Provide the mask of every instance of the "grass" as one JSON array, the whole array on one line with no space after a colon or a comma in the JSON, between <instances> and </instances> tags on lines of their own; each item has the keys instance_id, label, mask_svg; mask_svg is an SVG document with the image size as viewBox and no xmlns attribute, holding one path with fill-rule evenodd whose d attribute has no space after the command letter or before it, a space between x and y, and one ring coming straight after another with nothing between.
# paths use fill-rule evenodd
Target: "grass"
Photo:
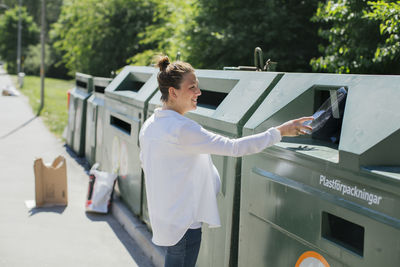
<instances>
[{"instance_id":1,"label":"grass","mask_svg":"<svg viewBox=\"0 0 400 267\"><path fill-rule=\"evenodd\" d=\"M62 138L62 134L68 122L67 95L67 91L74 87L74 80L65 80L50 78L45 78L44 95L45 95L44 102L44 107L40 115L44 122L51 132L55 134L58 138ZM28 97L31 106L34 114L37 114L40 106L40 97L41 85L39 76L25 76L23 88L19 88L21 93ZM13 82L16 86L18 84L16 75L12 75Z\"/></svg>"}]
</instances>

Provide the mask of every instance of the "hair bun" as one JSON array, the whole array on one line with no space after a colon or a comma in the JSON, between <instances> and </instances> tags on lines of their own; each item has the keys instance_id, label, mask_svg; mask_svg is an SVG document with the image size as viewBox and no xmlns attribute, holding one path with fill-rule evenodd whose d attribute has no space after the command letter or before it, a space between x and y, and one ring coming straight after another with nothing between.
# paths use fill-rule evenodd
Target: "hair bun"
<instances>
[{"instance_id":1,"label":"hair bun","mask_svg":"<svg viewBox=\"0 0 400 267\"><path fill-rule=\"evenodd\" d=\"M170 63L168 56L160 56L157 62L156 66L159 67L160 71L165 71L168 66Z\"/></svg>"}]
</instances>

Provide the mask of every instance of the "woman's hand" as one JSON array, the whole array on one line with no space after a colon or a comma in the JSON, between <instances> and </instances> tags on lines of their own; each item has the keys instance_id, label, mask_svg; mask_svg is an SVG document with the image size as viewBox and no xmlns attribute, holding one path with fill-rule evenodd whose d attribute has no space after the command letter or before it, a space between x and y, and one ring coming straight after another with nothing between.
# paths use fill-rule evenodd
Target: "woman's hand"
<instances>
[{"instance_id":1,"label":"woman's hand","mask_svg":"<svg viewBox=\"0 0 400 267\"><path fill-rule=\"evenodd\" d=\"M283 136L295 136L307 134L307 131L311 132L312 131L312 127L302 124L306 121L312 120L315 118L311 117L303 117L297 119L291 120L284 123L277 127L276 127L280 132L282 137Z\"/></svg>"}]
</instances>

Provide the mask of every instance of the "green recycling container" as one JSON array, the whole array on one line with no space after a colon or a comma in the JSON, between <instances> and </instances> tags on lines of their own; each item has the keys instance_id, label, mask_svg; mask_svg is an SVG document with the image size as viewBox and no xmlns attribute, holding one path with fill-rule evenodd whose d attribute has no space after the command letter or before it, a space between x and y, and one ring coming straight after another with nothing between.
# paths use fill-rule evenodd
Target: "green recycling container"
<instances>
[{"instance_id":1,"label":"green recycling container","mask_svg":"<svg viewBox=\"0 0 400 267\"><path fill-rule=\"evenodd\" d=\"M134 66L126 66L113 80L107 87L105 91L105 103L103 140L102 159L102 164L101 168L109 172L118 173L117 192L128 207L135 215L141 216L142 196L142 171L139 156L139 145L138 136L141 126L145 120L147 109L147 104L158 88L156 73L156 69L152 67Z\"/></svg>"},{"instance_id":2,"label":"green recycling container","mask_svg":"<svg viewBox=\"0 0 400 267\"><path fill-rule=\"evenodd\" d=\"M76 73L75 77L76 83L70 94L70 99L68 115L67 141L67 145L79 156L84 156L85 146L85 139L86 117L86 110L87 100L90 96L92 92L93 88L93 76L81 73Z\"/></svg>"},{"instance_id":3,"label":"green recycling container","mask_svg":"<svg viewBox=\"0 0 400 267\"><path fill-rule=\"evenodd\" d=\"M76 108L75 110L76 103L75 99L72 95L71 97L71 91L75 89L73 87L69 92L68 111L67 134L66 132L66 144L72 149L73 144L74 130L75 118Z\"/></svg>"},{"instance_id":4,"label":"green recycling container","mask_svg":"<svg viewBox=\"0 0 400 267\"><path fill-rule=\"evenodd\" d=\"M316 74L286 73L244 126L244 136L260 132L294 118L313 115L327 99L332 103L332 114L339 110L339 115L331 117L317 134L282 139L280 143L257 154L244 156L242 160L239 247L239 266L364 266L400 266L400 80L400 76ZM330 96L342 86L348 94L344 105L336 105Z\"/></svg>"},{"instance_id":5,"label":"green recycling container","mask_svg":"<svg viewBox=\"0 0 400 267\"><path fill-rule=\"evenodd\" d=\"M147 198L146 191L146 187L144 182L143 183L143 188L142 193L143 191L142 206L142 213L140 219L145 223L147 227L151 230L150 220L148 210ZM154 112L155 109L158 108L162 107L163 104L161 100L160 101L161 93L157 92L149 101L147 106L146 119L150 117ZM142 171L142 180L144 181L144 174Z\"/></svg>"},{"instance_id":6,"label":"green recycling container","mask_svg":"<svg viewBox=\"0 0 400 267\"><path fill-rule=\"evenodd\" d=\"M102 147L103 139L103 128L104 106L104 93L105 89L112 80L111 78L97 77L93 77L93 94L89 98L87 102L86 129L85 152L85 156L90 165L92 165L97 162L101 164Z\"/></svg>"},{"instance_id":7,"label":"green recycling container","mask_svg":"<svg viewBox=\"0 0 400 267\"><path fill-rule=\"evenodd\" d=\"M194 120L208 130L233 138L242 137L242 129L245 123L274 86L283 75L279 73L263 72L208 70L195 70L199 83L202 95L198 97L198 106L196 110L187 113L186 116ZM217 197L221 223L221 228L209 228L205 224L202 230L202 243L198 259L198 266L231 266L237 264L239 204L241 158L212 155L212 159L220 174L221 180L221 191ZM161 104L160 99L162 93L159 92L149 101L149 116L157 106ZM146 202L143 202L143 220L149 225Z\"/></svg>"}]
</instances>

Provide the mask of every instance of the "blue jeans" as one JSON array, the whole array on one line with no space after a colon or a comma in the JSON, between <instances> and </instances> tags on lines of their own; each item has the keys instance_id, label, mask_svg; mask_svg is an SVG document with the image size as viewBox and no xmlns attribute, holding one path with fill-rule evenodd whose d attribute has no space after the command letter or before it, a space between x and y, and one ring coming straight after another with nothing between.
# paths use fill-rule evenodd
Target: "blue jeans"
<instances>
[{"instance_id":1,"label":"blue jeans","mask_svg":"<svg viewBox=\"0 0 400 267\"><path fill-rule=\"evenodd\" d=\"M164 267L194 267L196 263L199 252L201 240L201 228L197 229L188 229L184 236L182 238L176 245L167 247L167 250L165 258L165 263Z\"/></svg>"}]
</instances>

